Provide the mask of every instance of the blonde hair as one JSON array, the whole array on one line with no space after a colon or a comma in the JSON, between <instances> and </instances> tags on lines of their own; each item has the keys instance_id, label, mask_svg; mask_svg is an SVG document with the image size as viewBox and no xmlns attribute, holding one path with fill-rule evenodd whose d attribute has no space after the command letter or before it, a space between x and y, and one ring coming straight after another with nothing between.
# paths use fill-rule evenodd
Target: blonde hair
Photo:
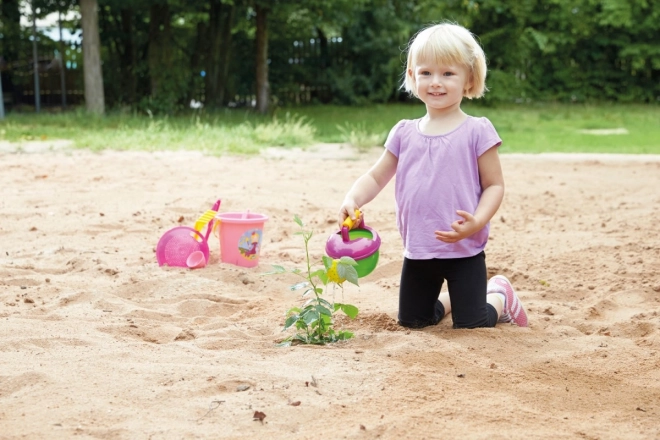
<instances>
[{"instance_id":1,"label":"blonde hair","mask_svg":"<svg viewBox=\"0 0 660 440\"><path fill-rule=\"evenodd\" d=\"M411 95L416 96L414 74L411 74L420 63L427 62L438 64L459 64L467 68L469 75L468 82L463 96L469 99L482 97L487 90L485 83L487 69L485 55L475 36L467 29L459 25L450 23L443 23L429 26L421 30L412 38L408 48L408 54L404 81L402 87Z\"/></svg>"}]
</instances>

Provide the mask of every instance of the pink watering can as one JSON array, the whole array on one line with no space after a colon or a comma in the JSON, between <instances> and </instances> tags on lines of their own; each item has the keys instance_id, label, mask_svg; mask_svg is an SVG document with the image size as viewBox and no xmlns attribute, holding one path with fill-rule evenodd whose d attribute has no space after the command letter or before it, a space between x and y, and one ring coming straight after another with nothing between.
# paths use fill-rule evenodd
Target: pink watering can
<instances>
[{"instance_id":1,"label":"pink watering can","mask_svg":"<svg viewBox=\"0 0 660 440\"><path fill-rule=\"evenodd\" d=\"M220 206L221 201L219 199L213 206L212 210L206 211L196 222L194 228L186 226L181 226L175 227L167 231L160 239L157 245L156 251L156 255L159 266L166 265L172 267L179 267L198 268L205 267L209 260L209 250L208 239L213 228L215 220L214 219ZM206 225L207 229L206 234L202 235L201 231Z\"/></svg>"},{"instance_id":2,"label":"pink watering can","mask_svg":"<svg viewBox=\"0 0 660 440\"><path fill-rule=\"evenodd\" d=\"M373 229L365 225L363 217L359 228L357 228L349 216L344 221L340 231L331 235L326 242L326 254L333 259L338 259L342 257L349 257L353 259L357 262L356 270L359 278L363 277L371 273L375 268L378 262L381 240L377 232ZM356 210L356 218L360 217L360 211Z\"/></svg>"}]
</instances>

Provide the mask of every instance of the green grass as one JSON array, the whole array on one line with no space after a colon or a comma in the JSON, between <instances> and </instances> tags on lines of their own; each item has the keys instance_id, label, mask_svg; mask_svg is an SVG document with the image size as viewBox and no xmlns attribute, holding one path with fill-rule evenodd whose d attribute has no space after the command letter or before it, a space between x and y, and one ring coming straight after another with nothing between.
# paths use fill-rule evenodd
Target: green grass
<instances>
[{"instance_id":1,"label":"green grass","mask_svg":"<svg viewBox=\"0 0 660 440\"><path fill-rule=\"evenodd\" d=\"M613 104L591 105L548 104L515 106L485 107L467 102L462 106L469 115L487 117L492 121L503 140L502 153L512 152L523 153L560 152L650 154L660 154L660 105L619 105ZM290 113L304 115L312 121L317 128L317 137L326 142L344 142L337 126L344 124L358 128L364 124L374 133L380 133L383 140L392 126L402 118L414 119L424 115L423 105L388 105L352 108L330 106L305 108ZM628 135L598 135L581 133L580 130L626 128Z\"/></svg>"},{"instance_id":2,"label":"green grass","mask_svg":"<svg viewBox=\"0 0 660 440\"><path fill-rule=\"evenodd\" d=\"M660 154L660 105L611 105L604 104L599 106L575 105L552 105L528 107L511 107L500 109L490 109L474 112L489 117L497 129L503 140L502 152L538 153L545 152L618 153L635 154ZM580 130L605 129L617 129L624 128L629 134L596 135L584 133Z\"/></svg>"},{"instance_id":3,"label":"green grass","mask_svg":"<svg viewBox=\"0 0 660 440\"><path fill-rule=\"evenodd\" d=\"M90 116L81 111L53 114L10 113L0 124L0 139L15 142L44 139L71 139L76 147L94 150L112 149L123 150L198 150L213 154L237 153L250 155L268 146L305 147L317 142L350 143L360 151L372 144L382 145L391 127L401 119L413 119L424 115L424 107L419 104L397 104L362 107L322 106L278 108L272 116L259 116L245 110L229 110L194 113L186 116L166 117L153 117L123 113L112 113L102 118ZM487 107L465 102L464 109L468 114L488 117L494 124L503 140L502 153L580 152L603 153L660 154L660 105L623 105L611 104L589 105L551 104ZM625 129L627 134L597 135L580 132L592 129Z\"/></svg>"},{"instance_id":4,"label":"green grass","mask_svg":"<svg viewBox=\"0 0 660 440\"><path fill-rule=\"evenodd\" d=\"M104 117L94 117L77 111L63 114L12 114L0 123L0 139L14 142L53 139L70 139L76 147L98 151L106 149L155 151L160 150L195 150L215 154L235 153L244 154L257 153L266 146L303 146L315 143L315 128L304 119L288 116L281 118L264 118L248 115L244 112L229 112L211 117L195 114L185 117L153 117L122 114L110 114Z\"/></svg>"}]
</instances>

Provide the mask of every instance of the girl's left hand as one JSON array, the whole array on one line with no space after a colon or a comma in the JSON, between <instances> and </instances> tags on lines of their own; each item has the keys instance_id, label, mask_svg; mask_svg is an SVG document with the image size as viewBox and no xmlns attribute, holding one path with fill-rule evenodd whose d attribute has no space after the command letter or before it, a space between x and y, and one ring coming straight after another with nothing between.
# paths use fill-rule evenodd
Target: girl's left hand
<instances>
[{"instance_id":1,"label":"girl's left hand","mask_svg":"<svg viewBox=\"0 0 660 440\"><path fill-rule=\"evenodd\" d=\"M441 241L447 243L454 243L472 235L482 228L482 227L474 216L468 212L457 209L456 213L464 219L457 220L452 223L452 231L435 231L436 238Z\"/></svg>"}]
</instances>

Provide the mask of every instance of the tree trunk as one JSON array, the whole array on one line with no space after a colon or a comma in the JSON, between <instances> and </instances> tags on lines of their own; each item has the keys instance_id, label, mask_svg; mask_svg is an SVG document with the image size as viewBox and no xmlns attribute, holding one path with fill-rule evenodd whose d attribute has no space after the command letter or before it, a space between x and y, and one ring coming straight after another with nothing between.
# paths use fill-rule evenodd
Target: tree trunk
<instances>
[{"instance_id":1,"label":"tree trunk","mask_svg":"<svg viewBox=\"0 0 660 440\"><path fill-rule=\"evenodd\" d=\"M40 111L40 88L39 73L38 52L37 43L36 20L36 15L34 3L34 0L32 0L32 35L33 57L34 88L34 98L35 110L38 114Z\"/></svg>"},{"instance_id":2,"label":"tree trunk","mask_svg":"<svg viewBox=\"0 0 660 440\"><path fill-rule=\"evenodd\" d=\"M157 98L165 86L164 82L170 72L171 62L171 54L172 50L170 40L171 25L170 20L170 11L167 3L157 3L151 5L150 14L149 43L148 50L148 63L151 82L151 94L152 98Z\"/></svg>"},{"instance_id":3,"label":"tree trunk","mask_svg":"<svg viewBox=\"0 0 660 440\"><path fill-rule=\"evenodd\" d=\"M208 40L206 88L206 101L209 106L214 107L221 107L224 103L224 93L225 93L232 36L232 29L235 6L232 4L224 4L219 0L211 0L209 19L209 26L208 30L209 34Z\"/></svg>"},{"instance_id":4,"label":"tree trunk","mask_svg":"<svg viewBox=\"0 0 660 440\"><path fill-rule=\"evenodd\" d=\"M59 47L60 77L60 84L61 100L62 110L65 110L67 105L66 100L67 91L66 84L66 62L64 57L65 51L65 44L63 40L62 25L62 13L60 10L58 13Z\"/></svg>"},{"instance_id":5,"label":"tree trunk","mask_svg":"<svg viewBox=\"0 0 660 440\"><path fill-rule=\"evenodd\" d=\"M0 3L0 21L2 24L2 32L3 36L2 43L2 55L7 61L11 62L15 61L18 57L21 38L20 21L21 15L19 7L20 0L2 0Z\"/></svg>"},{"instance_id":6,"label":"tree trunk","mask_svg":"<svg viewBox=\"0 0 660 440\"><path fill-rule=\"evenodd\" d=\"M121 28L124 35L123 40L123 57L121 65L121 75L122 93L125 97L127 103L131 105L136 104L137 86L137 76L135 73L135 67L137 63L137 56L135 48L135 31L133 23L133 18L135 13L132 8L123 8L120 10L121 24Z\"/></svg>"},{"instance_id":7,"label":"tree trunk","mask_svg":"<svg viewBox=\"0 0 660 440\"><path fill-rule=\"evenodd\" d=\"M14 73L12 68L12 64L19 60L21 37L21 28L20 24L21 14L19 8L19 0L2 0L0 3L0 21L2 24L2 60L8 64L3 66L4 72L2 72L3 80L5 88L9 90L11 97L12 104L19 104L21 100L22 96L21 88L14 85Z\"/></svg>"},{"instance_id":8,"label":"tree trunk","mask_svg":"<svg viewBox=\"0 0 660 440\"><path fill-rule=\"evenodd\" d=\"M194 46L195 50L190 52L191 79L188 90L188 97L195 99L199 99L206 104L208 101L206 96L208 88L207 84L209 51L208 46L208 23L200 20L197 24ZM202 80L204 84L203 91L200 92L197 85L198 78L202 70L206 73Z\"/></svg>"},{"instance_id":9,"label":"tree trunk","mask_svg":"<svg viewBox=\"0 0 660 440\"><path fill-rule=\"evenodd\" d=\"M226 5L225 12L223 16L222 31L222 42L219 54L219 65L218 92L217 101L220 106L225 105L228 100L226 97L227 83L229 76L229 66L231 58L232 36L232 29L234 20L235 4Z\"/></svg>"},{"instance_id":10,"label":"tree trunk","mask_svg":"<svg viewBox=\"0 0 660 440\"><path fill-rule=\"evenodd\" d=\"M256 8L256 84L257 88L256 99L256 108L259 113L266 114L268 110L270 95L270 88L268 78L268 41L267 18L267 9L257 4Z\"/></svg>"},{"instance_id":11,"label":"tree trunk","mask_svg":"<svg viewBox=\"0 0 660 440\"><path fill-rule=\"evenodd\" d=\"M98 5L97 0L80 0L80 9L83 34L83 42L82 40L83 52L84 86L84 93L87 111L100 115L104 114L105 108L105 100L104 96L102 68L100 54L100 39L98 21Z\"/></svg>"},{"instance_id":12,"label":"tree trunk","mask_svg":"<svg viewBox=\"0 0 660 440\"><path fill-rule=\"evenodd\" d=\"M4 97L2 89L2 77L0 74L0 120L4 119L5 117L4 101Z\"/></svg>"},{"instance_id":13,"label":"tree trunk","mask_svg":"<svg viewBox=\"0 0 660 440\"><path fill-rule=\"evenodd\" d=\"M218 60L221 42L221 17L223 6L221 0L210 0L209 19L209 26L205 29L208 33L207 41L206 74L205 80L206 96L206 102L207 106L212 108L217 106L217 99L219 72L219 64Z\"/></svg>"}]
</instances>

